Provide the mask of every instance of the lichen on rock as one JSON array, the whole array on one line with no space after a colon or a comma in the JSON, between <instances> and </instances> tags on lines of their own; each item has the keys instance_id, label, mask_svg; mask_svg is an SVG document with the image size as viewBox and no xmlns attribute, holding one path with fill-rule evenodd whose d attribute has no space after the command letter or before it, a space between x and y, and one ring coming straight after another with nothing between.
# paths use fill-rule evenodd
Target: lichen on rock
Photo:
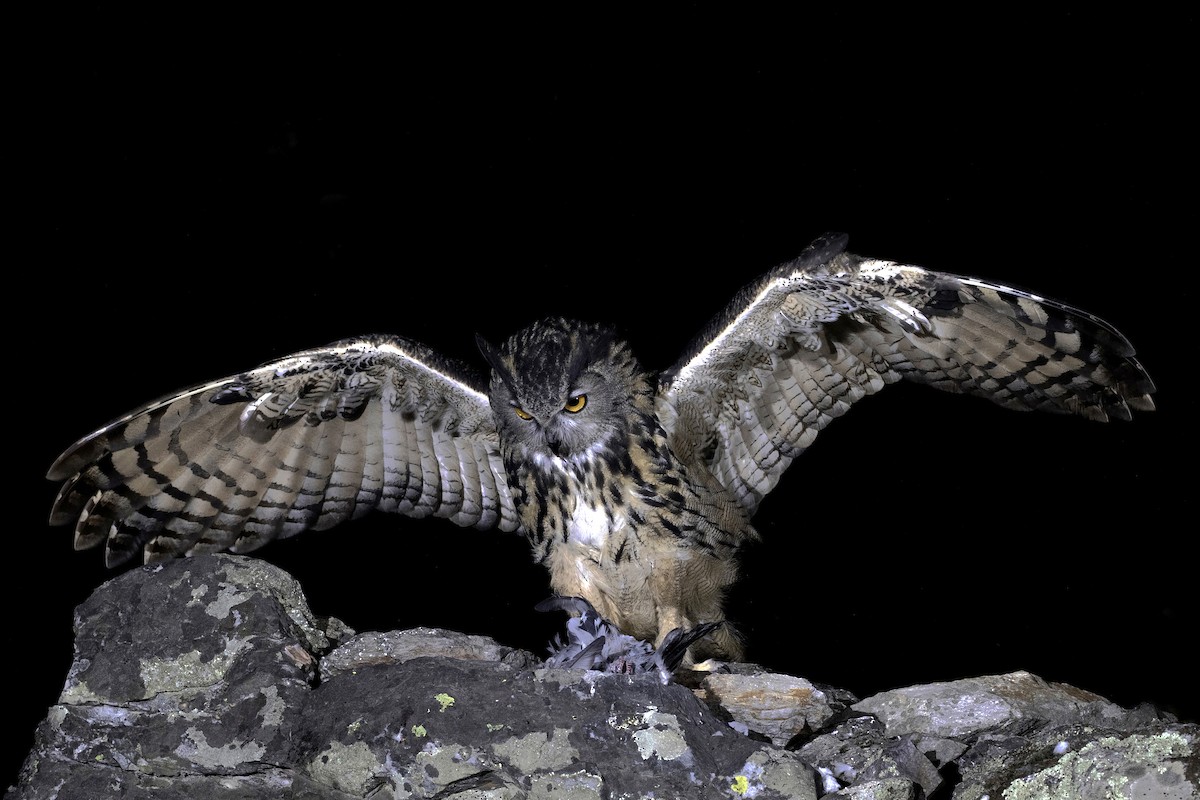
<instances>
[{"instance_id":1,"label":"lichen on rock","mask_svg":"<svg viewBox=\"0 0 1200 800\"><path fill-rule=\"evenodd\" d=\"M58 703L48 711L10 800L111 796L175 798L339 798L475 797L586 800L602 797L776 798L952 796L960 800L1080 796L1199 798L1198 727L1145 707L1123 709L1089 692L1020 672L903 688L859 700L847 691L742 665L721 667L715 674L681 673L665 685L654 671L633 674L541 667L532 656L483 638L430 629L347 637L343 626L317 621L291 577L254 559L225 555L199 557L131 571L99 588L77 611L76 656Z\"/></svg>"}]
</instances>

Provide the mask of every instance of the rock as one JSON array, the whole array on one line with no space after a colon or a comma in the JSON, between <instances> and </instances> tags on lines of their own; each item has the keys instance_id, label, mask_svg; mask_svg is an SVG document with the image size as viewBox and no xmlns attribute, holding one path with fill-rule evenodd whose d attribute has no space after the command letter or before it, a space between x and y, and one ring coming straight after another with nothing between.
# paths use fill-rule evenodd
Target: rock
<instances>
[{"instance_id":1,"label":"rock","mask_svg":"<svg viewBox=\"0 0 1200 800\"><path fill-rule=\"evenodd\" d=\"M1061 725L1050 723L1009 727L977 735L977 740L956 763L962 778L954 797L977 800L1003 792L1003 796L1019 800L1048 797L1097 798L1161 798L1165 800L1197 800L1200 796L1200 727L1159 722L1139 728L1137 732L1123 732L1083 724Z\"/></svg>"},{"instance_id":2,"label":"rock","mask_svg":"<svg viewBox=\"0 0 1200 800\"><path fill-rule=\"evenodd\" d=\"M500 663L440 658L419 658L402 665L368 667L333 677L313 690L300 725L314 747L295 760L297 769L319 781L358 797L384 791L382 796L425 797L485 785L521 796L524 791L550 791L550 786L594 793L582 796L635 795L652 785L672 796L702 794L706 786L731 785L758 753L766 764L765 746L740 736L717 720L687 689L677 684L663 686L654 675L628 676L561 670L516 670ZM781 753L783 764L762 769L761 785L778 778L787 766L800 772L811 789L812 775L791 753ZM763 797L782 797L788 794L766 792Z\"/></svg>"},{"instance_id":3,"label":"rock","mask_svg":"<svg viewBox=\"0 0 1200 800\"><path fill-rule=\"evenodd\" d=\"M324 679L367 666L376 666L384 664L400 664L416 658L442 656L450 658L500 662L519 669L540 666L542 660L527 651L504 646L487 637L434 628L419 628L400 631L382 632L368 632L354 636L321 660L320 669Z\"/></svg>"},{"instance_id":4,"label":"rock","mask_svg":"<svg viewBox=\"0 0 1200 800\"><path fill-rule=\"evenodd\" d=\"M263 561L216 554L134 570L104 585L76 610L76 656L60 698L36 731L35 745L9 798L352 798L561 798L640 797L869 798L1078 796L1199 798L1198 728L1146 707L1125 710L1093 694L1022 672L900 689L858 701L846 691L737 664L720 673L683 673L665 686L655 673L621 674L542 667L534 656L481 637L431 629L355 635L337 621L313 617L295 580Z\"/></svg>"},{"instance_id":5,"label":"rock","mask_svg":"<svg viewBox=\"0 0 1200 800\"><path fill-rule=\"evenodd\" d=\"M835 790L843 786L862 786L876 781L903 778L907 783L918 785L927 796L940 787L942 780L937 767L928 756L919 750L910 737L887 737L882 724L874 716L860 715L845 720L828 732L815 737L799 750L801 760L817 768L827 789Z\"/></svg>"},{"instance_id":6,"label":"rock","mask_svg":"<svg viewBox=\"0 0 1200 800\"><path fill-rule=\"evenodd\" d=\"M887 735L894 736L917 733L947 738L959 737L972 731L996 728L1015 720L1030 719L1059 724L1084 723L1122 730L1134 729L1155 720L1157 714L1149 707L1129 711L1120 707L1095 694L1067 685L1049 683L1026 671L1002 675L981 677L894 690L878 694L854 704L855 710L874 714L884 723Z\"/></svg>"},{"instance_id":7,"label":"rock","mask_svg":"<svg viewBox=\"0 0 1200 800\"><path fill-rule=\"evenodd\" d=\"M857 699L847 693L819 688L803 678L764 672L745 673L708 673L700 683L699 694L703 699L724 709L733 721L767 738L777 747L783 747L799 734L818 730Z\"/></svg>"},{"instance_id":8,"label":"rock","mask_svg":"<svg viewBox=\"0 0 1200 800\"><path fill-rule=\"evenodd\" d=\"M914 738L916 747L935 757L929 764L954 762L961 777L953 797L969 800L1000 795L1013 798L1062 797L1125 797L1200 798L1196 788L1200 763L1196 725L1177 725L1148 706L1126 710L1094 694L1069 685L1050 683L1025 671L901 689L882 693L856 703L853 710L872 714L883 724L885 737ZM959 743L946 751L946 741ZM929 792L927 784L912 775Z\"/></svg>"},{"instance_id":9,"label":"rock","mask_svg":"<svg viewBox=\"0 0 1200 800\"><path fill-rule=\"evenodd\" d=\"M828 798L848 798L852 800L918 800L919 796L913 784L908 781L898 778L884 778L886 779L864 781L824 796Z\"/></svg>"}]
</instances>

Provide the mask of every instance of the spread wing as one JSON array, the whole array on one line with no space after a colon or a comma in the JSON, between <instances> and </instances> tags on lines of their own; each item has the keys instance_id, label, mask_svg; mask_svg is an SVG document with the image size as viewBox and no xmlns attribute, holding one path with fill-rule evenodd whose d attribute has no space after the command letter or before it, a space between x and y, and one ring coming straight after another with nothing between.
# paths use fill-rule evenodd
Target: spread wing
<instances>
[{"instance_id":1,"label":"spread wing","mask_svg":"<svg viewBox=\"0 0 1200 800\"><path fill-rule=\"evenodd\" d=\"M416 517L443 516L462 526L514 530L518 526L499 454L497 435L483 381L425 347L397 337L367 337L305 351L242 374L200 385L148 404L103 427L71 446L52 466L47 477L64 482L51 514L51 525L74 524L77 550L104 544L109 565L123 563L140 550L147 562L183 555L228 550L244 552L308 529L325 529L376 508Z\"/></svg>"},{"instance_id":2,"label":"spread wing","mask_svg":"<svg viewBox=\"0 0 1200 800\"><path fill-rule=\"evenodd\" d=\"M1086 312L1032 294L974 279L848 254L845 235L827 235L813 244L796 260L779 266L744 289L661 380L657 408L678 455L703 461L751 513L789 465L830 421L844 414L854 402L904 377L945 390L985 397L1005 407L1078 414L1095 420L1130 419L1131 409L1152 411L1154 386L1127 340L1109 324Z\"/></svg>"}]
</instances>

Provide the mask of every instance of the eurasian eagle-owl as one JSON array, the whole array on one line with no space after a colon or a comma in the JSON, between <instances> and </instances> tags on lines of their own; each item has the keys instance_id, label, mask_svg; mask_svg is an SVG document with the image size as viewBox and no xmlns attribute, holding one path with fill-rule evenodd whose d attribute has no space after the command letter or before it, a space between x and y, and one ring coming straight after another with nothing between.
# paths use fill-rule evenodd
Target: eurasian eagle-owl
<instances>
[{"instance_id":1,"label":"eurasian eagle-owl","mask_svg":"<svg viewBox=\"0 0 1200 800\"><path fill-rule=\"evenodd\" d=\"M65 481L51 513L52 525L74 523L77 550L105 543L108 564L121 564L140 550L146 561L225 550L245 553L279 537L332 526L376 508L416 517L441 516L463 526L522 532L558 595L582 597L626 634L660 643L672 630L722 621L725 592L736 579L738 549L757 536L750 519L792 460L855 401L903 378L989 399L1008 408L1074 413L1096 420L1131 419L1131 410L1153 410L1153 385L1124 337L1101 319L1057 302L984 281L848 254L845 236L829 235L743 289L668 371L649 373L611 327L556 318L536 322L497 347L479 339L491 381L417 343L391 335L344 340L170 395L131 412L83 438L56 460L47 477ZM697 656L741 657L741 644L728 626L707 627L711 638L693 645Z\"/></svg>"}]
</instances>

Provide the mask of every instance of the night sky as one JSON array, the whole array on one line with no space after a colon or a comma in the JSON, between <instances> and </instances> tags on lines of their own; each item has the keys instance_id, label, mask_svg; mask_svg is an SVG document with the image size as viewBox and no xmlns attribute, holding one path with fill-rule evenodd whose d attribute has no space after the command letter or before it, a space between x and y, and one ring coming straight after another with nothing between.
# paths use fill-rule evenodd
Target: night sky
<instances>
[{"instance_id":1,"label":"night sky","mask_svg":"<svg viewBox=\"0 0 1200 800\"><path fill-rule=\"evenodd\" d=\"M1187 325L1195 311L1195 161L1183 45L1195 31L1191 19L1133 19L1089 8L1031 18L865 19L847 11L798 20L728 19L689 9L673 17L555 21L553 37L511 39L488 20L472 35L459 19L151 20L156 36L134 35L142 20L93 9L78 40L46 42L22 115L33 179L16 233L25 254L11 263L10 335L17 344L7 418L22 438L8 475L17 482L5 630L9 728L17 737L1 778L10 781L70 667L72 609L111 576L99 552L73 552L70 531L45 524L57 487L43 478L54 458L80 436L158 395L350 335L397 332L477 365L476 332L495 342L546 313L615 322L647 365L665 369L738 288L829 230L848 232L851 251L1027 288L1105 317L1131 340L1158 387L1158 410L1127 425L1014 412L907 384L866 399L822 434L764 503L729 613L746 635L751 660L862 695L900 686L1023 669L1096 692L1127 707L1145 701L1200 719L1195 687L1194 404ZM257 551L301 580L313 609L363 631L445 626L541 652L563 619L532 610L549 586L521 538L381 514Z\"/></svg>"}]
</instances>

